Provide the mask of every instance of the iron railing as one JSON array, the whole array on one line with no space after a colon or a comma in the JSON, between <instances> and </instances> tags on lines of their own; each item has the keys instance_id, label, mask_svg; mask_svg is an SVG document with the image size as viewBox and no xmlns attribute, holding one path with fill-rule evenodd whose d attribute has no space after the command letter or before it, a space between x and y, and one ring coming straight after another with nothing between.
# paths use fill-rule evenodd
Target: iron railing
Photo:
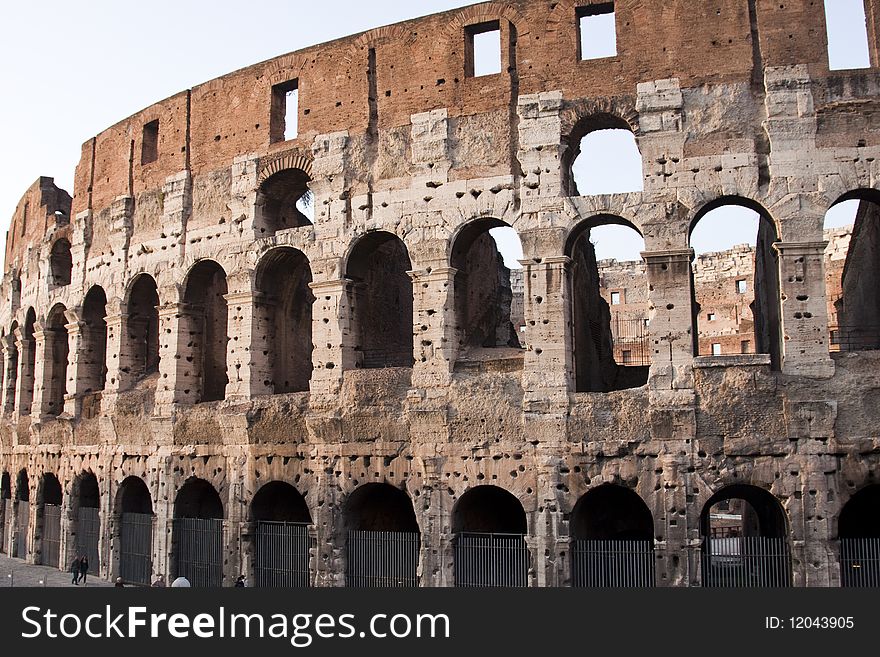
<instances>
[{"instance_id":1,"label":"iron railing","mask_svg":"<svg viewBox=\"0 0 880 657\"><path fill-rule=\"evenodd\" d=\"M100 535L100 522L99 509L92 507L80 507L77 516L76 542L77 554L86 556L88 560L88 573L95 575L99 573L99 555L98 546Z\"/></svg>"},{"instance_id":2,"label":"iron railing","mask_svg":"<svg viewBox=\"0 0 880 657\"><path fill-rule=\"evenodd\" d=\"M651 362L650 342L647 333L647 327L645 318L630 319L621 317L618 313L612 315L610 327L613 339L614 359L618 366L649 366Z\"/></svg>"},{"instance_id":3,"label":"iron railing","mask_svg":"<svg viewBox=\"0 0 880 657\"><path fill-rule=\"evenodd\" d=\"M846 538L840 540L841 585L845 587L880 587L880 538Z\"/></svg>"},{"instance_id":4,"label":"iron railing","mask_svg":"<svg viewBox=\"0 0 880 657\"><path fill-rule=\"evenodd\" d=\"M120 536L119 575L127 582L146 585L150 584L152 569L151 559L152 545L152 532L153 518L151 514L133 513L126 512L121 514L120 523Z\"/></svg>"},{"instance_id":5,"label":"iron railing","mask_svg":"<svg viewBox=\"0 0 880 657\"><path fill-rule=\"evenodd\" d=\"M60 560L61 528L61 509L60 505L44 504L43 509L41 551L41 564L58 568Z\"/></svg>"},{"instance_id":6,"label":"iron railing","mask_svg":"<svg viewBox=\"0 0 880 657\"><path fill-rule=\"evenodd\" d=\"M829 349L833 352L842 352L875 350L880 349L880 326L849 325L829 325Z\"/></svg>"},{"instance_id":7,"label":"iron railing","mask_svg":"<svg viewBox=\"0 0 880 657\"><path fill-rule=\"evenodd\" d=\"M347 553L346 586L354 588L418 587L417 573L420 549L420 534L415 532L373 531L349 531L347 538Z\"/></svg>"},{"instance_id":8,"label":"iron railing","mask_svg":"<svg viewBox=\"0 0 880 657\"><path fill-rule=\"evenodd\" d=\"M574 540L571 547L572 569L572 587L646 588L655 586L653 541L647 540L582 540Z\"/></svg>"},{"instance_id":9,"label":"iron railing","mask_svg":"<svg viewBox=\"0 0 880 657\"><path fill-rule=\"evenodd\" d=\"M754 537L711 538L704 536L702 548L702 586L710 588L760 587L766 588L791 586L791 559L786 538Z\"/></svg>"},{"instance_id":10,"label":"iron railing","mask_svg":"<svg viewBox=\"0 0 880 657\"><path fill-rule=\"evenodd\" d=\"M176 565L175 577L183 576L195 587L221 587L223 583L223 521L219 519L177 518L173 521L175 565Z\"/></svg>"},{"instance_id":11,"label":"iron railing","mask_svg":"<svg viewBox=\"0 0 880 657\"><path fill-rule=\"evenodd\" d=\"M13 556L23 559L27 557L27 539L29 524L29 518L30 510L28 501L19 500L17 504L17 516L16 520L17 526L17 539L15 547L15 553Z\"/></svg>"},{"instance_id":12,"label":"iron railing","mask_svg":"<svg viewBox=\"0 0 880 657\"><path fill-rule=\"evenodd\" d=\"M14 509L12 500L9 498L3 499L4 510L4 514L0 528L0 552L5 553L7 552L7 541L10 534L8 528L13 521L14 515Z\"/></svg>"},{"instance_id":13,"label":"iron railing","mask_svg":"<svg viewBox=\"0 0 880 657\"><path fill-rule=\"evenodd\" d=\"M305 588L310 586L310 544L309 525L304 523L269 521L258 521L256 526L255 541L255 587Z\"/></svg>"},{"instance_id":14,"label":"iron railing","mask_svg":"<svg viewBox=\"0 0 880 657\"><path fill-rule=\"evenodd\" d=\"M454 563L455 585L459 587L527 587L529 557L523 534L461 533L456 535L454 543Z\"/></svg>"}]
</instances>

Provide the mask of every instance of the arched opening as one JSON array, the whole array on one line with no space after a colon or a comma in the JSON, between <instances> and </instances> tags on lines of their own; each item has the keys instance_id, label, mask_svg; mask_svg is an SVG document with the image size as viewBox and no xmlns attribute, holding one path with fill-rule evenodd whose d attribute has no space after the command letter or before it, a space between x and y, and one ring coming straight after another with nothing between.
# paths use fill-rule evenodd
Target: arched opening
<instances>
[{"instance_id":1,"label":"arched opening","mask_svg":"<svg viewBox=\"0 0 880 657\"><path fill-rule=\"evenodd\" d=\"M101 531L100 522L100 492L97 478L93 472L86 471L77 476L73 485L71 510L74 522L73 531L77 555L84 556L88 561L88 572L95 575L100 571L99 544Z\"/></svg>"},{"instance_id":2,"label":"arched opening","mask_svg":"<svg viewBox=\"0 0 880 657\"><path fill-rule=\"evenodd\" d=\"M307 258L299 250L284 247L272 250L263 257L258 267L256 278L256 286L260 296L257 310L260 314L262 335L257 336L263 347L262 351L267 360L265 369L269 375L265 385L275 394L308 391L312 370L312 307L315 298L309 286L312 280L311 270Z\"/></svg>"},{"instance_id":3,"label":"arched opening","mask_svg":"<svg viewBox=\"0 0 880 657\"><path fill-rule=\"evenodd\" d=\"M77 374L77 391L86 394L104 390L107 370L106 363L107 333L106 314L106 295L102 287L96 285L90 288L83 303L82 314L82 343Z\"/></svg>"},{"instance_id":4,"label":"arched opening","mask_svg":"<svg viewBox=\"0 0 880 657\"><path fill-rule=\"evenodd\" d=\"M40 557L39 562L43 565L59 568L60 562L62 487L56 476L51 473L44 473L41 479L37 495L36 518L35 548Z\"/></svg>"},{"instance_id":5,"label":"arched opening","mask_svg":"<svg viewBox=\"0 0 880 657\"><path fill-rule=\"evenodd\" d=\"M14 510L11 495L11 482L9 473L4 470L0 476L0 553L7 553L7 541L10 534L8 527L12 522L14 517Z\"/></svg>"},{"instance_id":6,"label":"arched opening","mask_svg":"<svg viewBox=\"0 0 880 657\"><path fill-rule=\"evenodd\" d=\"M63 412L67 386L67 375L69 347L64 305L58 304L49 312L44 333L44 348L45 358L44 365L43 386L46 392L45 407L41 410L48 415L58 415Z\"/></svg>"},{"instance_id":7,"label":"arched opening","mask_svg":"<svg viewBox=\"0 0 880 657\"><path fill-rule=\"evenodd\" d=\"M700 520L702 540L702 581L704 587L790 587L791 573L791 561L787 537L787 522L782 507L771 493L752 485L736 484L724 488L712 496L704 505Z\"/></svg>"},{"instance_id":8,"label":"arched opening","mask_svg":"<svg viewBox=\"0 0 880 657\"><path fill-rule=\"evenodd\" d=\"M28 551L27 546L30 514L29 495L29 479L26 469L21 469L17 476L15 496L15 525L12 544L13 550L11 556L25 559Z\"/></svg>"},{"instance_id":9,"label":"arched opening","mask_svg":"<svg viewBox=\"0 0 880 657\"><path fill-rule=\"evenodd\" d=\"M187 277L184 296L191 338L192 361L194 369L196 396L198 403L225 399L225 392L228 381L227 372L227 323L228 309L225 297L228 291L225 271L218 263L204 259L194 266Z\"/></svg>"},{"instance_id":10,"label":"arched opening","mask_svg":"<svg viewBox=\"0 0 880 657\"><path fill-rule=\"evenodd\" d=\"M360 588L393 587L418 587L418 566L420 547L420 533L411 500L405 491L386 483L369 483L361 486L351 493L346 503L344 513L347 547L346 586Z\"/></svg>"},{"instance_id":11,"label":"arched opening","mask_svg":"<svg viewBox=\"0 0 880 657\"><path fill-rule=\"evenodd\" d=\"M527 532L527 522L524 510L518 499L504 489L489 485L470 488L456 503L452 512L452 527L454 535L454 563L455 585L462 587L527 587L529 556L524 537Z\"/></svg>"},{"instance_id":12,"label":"arched opening","mask_svg":"<svg viewBox=\"0 0 880 657\"><path fill-rule=\"evenodd\" d=\"M310 586L310 538L309 529L311 518L305 499L294 487L285 482L273 481L262 486L251 503L251 517L255 524L255 552L254 556L255 572L254 582L256 587L271 587L302 588Z\"/></svg>"},{"instance_id":13,"label":"arched opening","mask_svg":"<svg viewBox=\"0 0 880 657\"><path fill-rule=\"evenodd\" d=\"M575 389L579 392L604 392L646 385L650 363L650 348L647 331L649 301L646 268L640 254L644 247L644 240L634 226L622 218L610 215L600 215L581 222L569 235L565 254L571 258L569 284L571 304L571 323ZM615 256L620 256L628 260L618 260Z\"/></svg>"},{"instance_id":14,"label":"arched opening","mask_svg":"<svg viewBox=\"0 0 880 657\"><path fill-rule=\"evenodd\" d=\"M596 114L580 119L567 139L568 147L562 159L563 187L567 196L582 196L643 191L642 157L631 127L625 120L610 114Z\"/></svg>"},{"instance_id":15,"label":"arched opening","mask_svg":"<svg viewBox=\"0 0 880 657\"><path fill-rule=\"evenodd\" d=\"M21 360L21 372L19 384L20 388L20 398L18 406L20 415L30 415L32 407L34 394L36 347L34 334L36 318L36 313L32 307L27 310L17 357Z\"/></svg>"},{"instance_id":16,"label":"arched opening","mask_svg":"<svg viewBox=\"0 0 880 657\"><path fill-rule=\"evenodd\" d=\"M521 254L521 246L514 230L501 220L486 218L473 221L464 226L455 238L451 248L450 264L456 271L454 281L455 321L459 360L479 360L521 354L520 329L523 324L523 285L521 269L511 269L516 260L508 256L510 252ZM514 287L520 295L515 300Z\"/></svg>"},{"instance_id":17,"label":"arched opening","mask_svg":"<svg viewBox=\"0 0 880 657\"><path fill-rule=\"evenodd\" d=\"M841 586L846 587L880 587L880 485L872 484L856 492L842 509L838 521L838 534L840 541Z\"/></svg>"},{"instance_id":18,"label":"arched opening","mask_svg":"<svg viewBox=\"0 0 880 657\"><path fill-rule=\"evenodd\" d=\"M693 318L695 355L714 356L741 354L769 354L773 370L779 368L781 359L780 297L778 255L772 245L778 238L775 224L765 209L755 202L739 197L723 197L703 207L691 223L690 244L696 255L692 268Z\"/></svg>"},{"instance_id":19,"label":"arched opening","mask_svg":"<svg viewBox=\"0 0 880 657\"><path fill-rule=\"evenodd\" d=\"M223 583L223 504L217 491L209 482L198 478L189 478L181 488L175 499L172 544L172 561L171 568L173 577L186 577L194 587L221 587Z\"/></svg>"},{"instance_id":20,"label":"arched opening","mask_svg":"<svg viewBox=\"0 0 880 657\"><path fill-rule=\"evenodd\" d=\"M830 342L830 351L851 351L874 350L880 348L880 254L880 190L857 190L839 198L825 216L825 238L828 242L825 253L826 277L826 295L828 303Z\"/></svg>"},{"instance_id":21,"label":"arched opening","mask_svg":"<svg viewBox=\"0 0 880 657\"><path fill-rule=\"evenodd\" d=\"M632 490L616 485L601 485L587 492L579 499L572 512L570 524L572 540L572 581L574 587L654 587L653 517L650 511L640 496Z\"/></svg>"},{"instance_id":22,"label":"arched opening","mask_svg":"<svg viewBox=\"0 0 880 657\"><path fill-rule=\"evenodd\" d=\"M128 344L129 376L131 381L135 382L152 373L158 371L159 363L159 317L158 312L159 300L156 282L150 274L139 274L131 287L127 304L126 333Z\"/></svg>"},{"instance_id":23,"label":"arched opening","mask_svg":"<svg viewBox=\"0 0 880 657\"><path fill-rule=\"evenodd\" d=\"M302 169L291 168L279 171L270 176L260 185L256 203L256 228L259 235L265 237L273 236L279 230L311 225L314 217L313 196L308 186L310 178Z\"/></svg>"},{"instance_id":24,"label":"arched opening","mask_svg":"<svg viewBox=\"0 0 880 657\"><path fill-rule=\"evenodd\" d=\"M70 242L64 238L60 238L53 243L50 255L50 270L52 283L56 286L65 286L70 284L72 275L72 259Z\"/></svg>"},{"instance_id":25,"label":"arched opening","mask_svg":"<svg viewBox=\"0 0 880 657\"><path fill-rule=\"evenodd\" d=\"M3 398L3 411L8 412L14 409L17 386L19 361L19 353L17 343L18 339L16 333L18 329L18 323L14 321L10 328L9 334L3 338L4 345L6 352L6 357L4 377Z\"/></svg>"},{"instance_id":26,"label":"arched opening","mask_svg":"<svg viewBox=\"0 0 880 657\"><path fill-rule=\"evenodd\" d=\"M152 572L152 552L153 514L151 494L145 482L138 476L127 476L121 484L117 498L116 510L118 514L119 532L118 536L119 574L126 582L144 585L150 584Z\"/></svg>"},{"instance_id":27,"label":"arched opening","mask_svg":"<svg viewBox=\"0 0 880 657\"><path fill-rule=\"evenodd\" d=\"M399 238L388 232L376 231L365 234L355 244L347 260L346 276L351 282L348 289L348 297L351 316L351 332L355 339L353 359L356 368L412 367L414 361L413 350L413 301L412 282L407 273L412 267L406 246Z\"/></svg>"}]
</instances>

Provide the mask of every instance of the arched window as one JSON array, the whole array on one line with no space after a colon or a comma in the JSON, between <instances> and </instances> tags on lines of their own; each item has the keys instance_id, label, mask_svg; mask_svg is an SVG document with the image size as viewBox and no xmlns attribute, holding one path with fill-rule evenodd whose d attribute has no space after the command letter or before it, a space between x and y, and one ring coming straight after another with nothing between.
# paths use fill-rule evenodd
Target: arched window
<instances>
[{"instance_id":1,"label":"arched window","mask_svg":"<svg viewBox=\"0 0 880 657\"><path fill-rule=\"evenodd\" d=\"M7 356L4 375L3 392L3 410L7 412L12 410L15 405L15 399L17 388L19 360L19 355L16 332L19 326L17 322L13 321L8 336L4 336L4 341L7 351Z\"/></svg>"},{"instance_id":2,"label":"arched window","mask_svg":"<svg viewBox=\"0 0 880 657\"><path fill-rule=\"evenodd\" d=\"M62 486L53 473L44 473L41 479L37 496L36 519L37 533L35 537L36 550L40 556L40 561L42 565L58 568L60 563Z\"/></svg>"},{"instance_id":3,"label":"arched window","mask_svg":"<svg viewBox=\"0 0 880 657\"><path fill-rule=\"evenodd\" d=\"M101 533L100 510L100 494L98 481L94 473L87 471L81 473L74 481L72 492L73 501L70 506L71 517L77 555L83 555L88 558L89 573L96 574L100 572L99 547Z\"/></svg>"},{"instance_id":4,"label":"arched window","mask_svg":"<svg viewBox=\"0 0 880 657\"><path fill-rule=\"evenodd\" d=\"M313 196L308 186L310 178L304 171L294 168L279 171L268 177L260 186L256 204L257 208L256 225L258 233L262 236L268 237L283 229L312 225L314 216Z\"/></svg>"},{"instance_id":5,"label":"arched window","mask_svg":"<svg viewBox=\"0 0 880 657\"><path fill-rule=\"evenodd\" d=\"M840 554L841 584L845 587L880 587L880 485L872 484L860 490L853 495L842 509L838 521L838 534L840 541Z\"/></svg>"},{"instance_id":6,"label":"arched window","mask_svg":"<svg viewBox=\"0 0 880 657\"><path fill-rule=\"evenodd\" d=\"M295 488L286 482L273 481L261 486L251 504L251 517L255 524L254 533L254 586L259 587L269 587L302 588L310 586L311 579L310 556L310 532L311 516L304 498Z\"/></svg>"},{"instance_id":7,"label":"arched window","mask_svg":"<svg viewBox=\"0 0 880 657\"><path fill-rule=\"evenodd\" d=\"M880 249L880 190L857 190L840 197L825 216L825 238L829 243L825 254L826 276L826 295L828 300L830 339L831 351L853 351L880 349L880 265L877 254Z\"/></svg>"},{"instance_id":8,"label":"arched window","mask_svg":"<svg viewBox=\"0 0 880 657\"><path fill-rule=\"evenodd\" d=\"M70 284L72 275L72 259L70 242L64 238L59 238L53 243L50 255L50 271L52 283L56 286L65 286Z\"/></svg>"},{"instance_id":9,"label":"arched window","mask_svg":"<svg viewBox=\"0 0 880 657\"><path fill-rule=\"evenodd\" d=\"M642 158L630 125L624 120L610 114L596 114L581 119L575 126L568 138L568 147L563 157L563 188L568 196L582 196L642 191L643 185Z\"/></svg>"},{"instance_id":10,"label":"arched window","mask_svg":"<svg viewBox=\"0 0 880 657\"><path fill-rule=\"evenodd\" d=\"M26 559L28 552L28 538L30 514L29 492L29 479L26 469L21 469L17 476L15 496L15 523L13 529L13 539L12 544L13 552L11 556Z\"/></svg>"},{"instance_id":11,"label":"arched window","mask_svg":"<svg viewBox=\"0 0 880 657\"><path fill-rule=\"evenodd\" d=\"M102 287L96 285L90 288L83 303L82 316L83 321L81 354L79 360L79 367L77 371L77 392L88 393L104 390L107 370L106 363L107 335L106 312L106 296Z\"/></svg>"},{"instance_id":12,"label":"arched window","mask_svg":"<svg viewBox=\"0 0 880 657\"><path fill-rule=\"evenodd\" d=\"M118 542L118 574L127 582L144 585L150 584L152 569L153 512L151 495L145 483L140 477L128 476L121 483L117 497L116 510L119 525Z\"/></svg>"},{"instance_id":13,"label":"arched window","mask_svg":"<svg viewBox=\"0 0 880 657\"><path fill-rule=\"evenodd\" d=\"M172 543L172 574L174 578L182 576L189 580L192 586L201 587L219 587L223 585L223 504L215 488L207 481L197 478L190 478L179 491L175 499Z\"/></svg>"},{"instance_id":14,"label":"arched window","mask_svg":"<svg viewBox=\"0 0 880 657\"><path fill-rule=\"evenodd\" d=\"M417 575L420 547L420 533L411 501L405 491L385 483L369 483L361 486L354 491L346 502L345 513L347 555L346 586L362 588L387 587L418 587Z\"/></svg>"},{"instance_id":15,"label":"arched window","mask_svg":"<svg viewBox=\"0 0 880 657\"><path fill-rule=\"evenodd\" d=\"M18 356L21 361L21 377L18 383L20 389L18 409L20 415L30 415L33 402L35 381L36 347L34 335L36 314L33 308L28 308L21 338L21 347Z\"/></svg>"},{"instance_id":16,"label":"arched window","mask_svg":"<svg viewBox=\"0 0 880 657\"><path fill-rule=\"evenodd\" d=\"M184 299L192 340L191 355L194 372L197 402L224 400L228 378L227 371L228 311L226 298L227 290L226 274L222 267L214 261L204 260L196 264L189 273L185 286Z\"/></svg>"},{"instance_id":17,"label":"arched window","mask_svg":"<svg viewBox=\"0 0 880 657\"><path fill-rule=\"evenodd\" d=\"M355 244L348 258L345 275L351 282L348 295L352 326L352 333L355 338L353 359L355 366L363 368L412 367L414 361L413 350L413 304L412 283L407 272L413 269L405 244L393 234L381 230L365 234Z\"/></svg>"},{"instance_id":18,"label":"arched window","mask_svg":"<svg viewBox=\"0 0 880 657\"><path fill-rule=\"evenodd\" d=\"M702 582L704 587L790 587L791 561L787 537L787 524L784 511L773 495L757 486L737 484L723 488L710 498L704 506L700 520L703 540L702 555Z\"/></svg>"},{"instance_id":19,"label":"arched window","mask_svg":"<svg viewBox=\"0 0 880 657\"><path fill-rule=\"evenodd\" d=\"M469 489L456 503L452 512L452 527L454 534L454 569L456 586L471 587L522 587L527 586L529 556L524 537L527 531L526 515L518 499L504 489L486 484Z\"/></svg>"},{"instance_id":20,"label":"arched window","mask_svg":"<svg viewBox=\"0 0 880 657\"><path fill-rule=\"evenodd\" d=\"M149 374L158 371L159 361L159 322L158 309L159 301L156 282L150 274L140 274L135 280L130 290L127 306L126 331L126 338L128 342L129 378L133 383Z\"/></svg>"},{"instance_id":21,"label":"arched window","mask_svg":"<svg viewBox=\"0 0 880 657\"><path fill-rule=\"evenodd\" d=\"M56 304L47 317L44 335L45 344L44 349L45 359L44 364L43 387L46 393L45 406L41 411L48 415L59 415L64 409L65 397L67 390L67 375L69 348L64 305Z\"/></svg>"},{"instance_id":22,"label":"arched window","mask_svg":"<svg viewBox=\"0 0 880 657\"><path fill-rule=\"evenodd\" d=\"M257 310L260 314L262 331L256 338L266 356L267 385L274 394L308 391L312 368L312 309L314 297L309 286L312 280L311 270L307 259L299 250L284 247L272 250L263 257L258 266L256 278L256 286L260 296Z\"/></svg>"},{"instance_id":23,"label":"arched window","mask_svg":"<svg viewBox=\"0 0 880 657\"><path fill-rule=\"evenodd\" d=\"M694 317L695 355L712 356L761 353L769 355L773 369L779 369L781 358L781 336L778 256L772 245L778 238L775 224L767 212L757 203L738 197L722 197L702 208L691 224L690 243L696 254L692 267L694 303L693 313Z\"/></svg>"},{"instance_id":24,"label":"arched window","mask_svg":"<svg viewBox=\"0 0 880 657\"><path fill-rule=\"evenodd\" d=\"M583 221L570 233L565 252L571 258L569 287L575 390L579 392L601 392L642 386L647 382L650 351L647 329L649 304L646 268L640 254L644 249L644 243L639 232L628 222L616 216L600 215Z\"/></svg>"}]
</instances>

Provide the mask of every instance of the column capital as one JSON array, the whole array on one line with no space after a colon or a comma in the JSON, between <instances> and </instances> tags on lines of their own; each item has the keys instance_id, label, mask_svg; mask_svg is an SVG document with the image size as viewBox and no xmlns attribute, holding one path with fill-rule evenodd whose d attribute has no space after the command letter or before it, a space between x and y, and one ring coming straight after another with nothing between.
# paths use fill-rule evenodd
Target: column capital
<instances>
[{"instance_id":1,"label":"column capital","mask_svg":"<svg viewBox=\"0 0 880 657\"><path fill-rule=\"evenodd\" d=\"M667 259L672 260L680 260L685 259L691 262L695 256L695 252L693 248L688 248L686 249L674 249L654 251L645 251L640 253L641 257L646 261L653 260Z\"/></svg>"},{"instance_id":2,"label":"column capital","mask_svg":"<svg viewBox=\"0 0 880 657\"><path fill-rule=\"evenodd\" d=\"M533 259L522 259L517 261L525 268L538 267L547 267L555 265L561 265L563 268L569 266L572 260L569 256L563 255L558 255L541 258L540 261Z\"/></svg>"},{"instance_id":3,"label":"column capital","mask_svg":"<svg viewBox=\"0 0 880 657\"><path fill-rule=\"evenodd\" d=\"M781 241L773 243L773 248L782 255L787 252L793 255L804 254L812 254L823 253L828 245L828 241L796 242L784 242Z\"/></svg>"},{"instance_id":4,"label":"column capital","mask_svg":"<svg viewBox=\"0 0 880 657\"><path fill-rule=\"evenodd\" d=\"M322 281L314 281L308 284L313 291L326 291L330 292L335 291L341 291L356 281L348 278L341 278Z\"/></svg>"}]
</instances>

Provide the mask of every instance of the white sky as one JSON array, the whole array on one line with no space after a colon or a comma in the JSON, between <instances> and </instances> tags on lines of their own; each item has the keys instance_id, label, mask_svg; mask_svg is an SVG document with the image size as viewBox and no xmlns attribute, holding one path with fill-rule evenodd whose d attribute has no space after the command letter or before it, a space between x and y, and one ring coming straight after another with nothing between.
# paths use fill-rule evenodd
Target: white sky
<instances>
[{"instance_id":1,"label":"white sky","mask_svg":"<svg viewBox=\"0 0 880 657\"><path fill-rule=\"evenodd\" d=\"M23 192L41 175L53 177L58 185L72 193L74 172L83 142L120 120L161 99L234 70L308 46L410 18L473 4L470 0L421 0L414 2L387 0L332 0L316 3L288 0L155 0L145 3L93 0L85 2L45 0L4 3L0 42L0 89L5 90L0 109L0 220L7 225ZM832 36L832 67L853 68L865 66L868 52L859 49L865 38L852 25L864 24L864 15L851 12L861 6L861 0L827 0L830 27L837 30ZM608 238L598 248L602 257L624 257L633 247L617 249L617 238ZM515 263L516 239L502 241L508 265ZM0 247L6 231L0 231Z\"/></svg>"}]
</instances>

